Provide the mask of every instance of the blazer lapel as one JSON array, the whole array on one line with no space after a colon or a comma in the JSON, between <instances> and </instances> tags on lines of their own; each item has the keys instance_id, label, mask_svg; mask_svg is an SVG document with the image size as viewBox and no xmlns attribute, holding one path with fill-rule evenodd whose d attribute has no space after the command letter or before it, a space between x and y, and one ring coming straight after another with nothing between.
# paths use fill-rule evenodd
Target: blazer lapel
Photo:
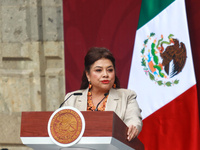
<instances>
[{"instance_id":1,"label":"blazer lapel","mask_svg":"<svg viewBox=\"0 0 200 150\"><path fill-rule=\"evenodd\" d=\"M85 90L83 90L82 95L78 97L77 96L76 103L76 108L81 111L86 111L87 109L87 100L88 88Z\"/></svg>"},{"instance_id":2,"label":"blazer lapel","mask_svg":"<svg viewBox=\"0 0 200 150\"><path fill-rule=\"evenodd\" d=\"M119 99L117 91L115 89L111 88L109 92L109 94L106 107L105 110L108 111L115 111L117 106L117 102Z\"/></svg>"}]
</instances>

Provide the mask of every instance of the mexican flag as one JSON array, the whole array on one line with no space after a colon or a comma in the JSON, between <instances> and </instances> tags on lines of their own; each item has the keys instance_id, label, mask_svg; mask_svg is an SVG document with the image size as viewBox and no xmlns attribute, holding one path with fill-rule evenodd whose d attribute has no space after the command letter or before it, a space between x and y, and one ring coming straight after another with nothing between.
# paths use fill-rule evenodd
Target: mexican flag
<instances>
[{"instance_id":1,"label":"mexican flag","mask_svg":"<svg viewBox=\"0 0 200 150\"><path fill-rule=\"evenodd\" d=\"M199 131L198 101L197 97L196 82L194 71L191 49L186 16L185 4L184 0L142 0L140 15L133 54L131 67L128 86L129 89L133 89L137 94L137 100L142 111L143 121L143 129L138 138L145 144L145 150L197 150L199 139L198 137Z\"/></svg>"}]
</instances>

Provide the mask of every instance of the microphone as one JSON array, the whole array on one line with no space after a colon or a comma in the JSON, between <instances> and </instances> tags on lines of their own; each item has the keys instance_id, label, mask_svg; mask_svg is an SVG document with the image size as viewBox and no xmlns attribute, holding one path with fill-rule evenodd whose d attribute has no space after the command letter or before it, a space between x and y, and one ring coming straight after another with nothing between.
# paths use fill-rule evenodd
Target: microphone
<instances>
[{"instance_id":1,"label":"microphone","mask_svg":"<svg viewBox=\"0 0 200 150\"><path fill-rule=\"evenodd\" d=\"M104 96L104 97L97 105L95 111L98 111L98 107L100 104L106 97L109 93L105 93Z\"/></svg>"},{"instance_id":2,"label":"microphone","mask_svg":"<svg viewBox=\"0 0 200 150\"><path fill-rule=\"evenodd\" d=\"M64 101L65 102L62 102L59 108L61 108L64 103L73 95L75 96L82 95L82 93L73 93L67 97Z\"/></svg>"}]
</instances>

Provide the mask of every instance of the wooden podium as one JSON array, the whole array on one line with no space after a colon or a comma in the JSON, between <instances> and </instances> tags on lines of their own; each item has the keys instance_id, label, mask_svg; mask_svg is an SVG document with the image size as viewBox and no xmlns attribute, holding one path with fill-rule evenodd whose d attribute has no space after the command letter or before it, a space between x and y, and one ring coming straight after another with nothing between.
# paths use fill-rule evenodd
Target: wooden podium
<instances>
[{"instance_id":1,"label":"wooden podium","mask_svg":"<svg viewBox=\"0 0 200 150\"><path fill-rule=\"evenodd\" d=\"M84 115L86 125L85 126L85 131L82 137L79 142L71 147L61 147L53 143L48 134L47 127L49 119L53 112L22 112L21 125L21 133L20 138L21 136L22 143L35 150L135 150L144 150L144 146L138 138L136 138L130 142L127 139L127 126L123 122L114 112L110 111L98 112L94 112L82 111L83 117Z\"/></svg>"}]
</instances>

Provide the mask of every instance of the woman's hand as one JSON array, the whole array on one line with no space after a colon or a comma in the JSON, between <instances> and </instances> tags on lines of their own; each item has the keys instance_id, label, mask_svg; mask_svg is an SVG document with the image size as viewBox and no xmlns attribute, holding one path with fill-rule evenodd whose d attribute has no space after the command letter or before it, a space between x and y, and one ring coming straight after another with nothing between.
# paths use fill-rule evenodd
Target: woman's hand
<instances>
[{"instance_id":1,"label":"woman's hand","mask_svg":"<svg viewBox=\"0 0 200 150\"><path fill-rule=\"evenodd\" d=\"M135 138L138 134L139 132L137 128L133 125L130 125L128 128L127 136L127 140L130 141Z\"/></svg>"}]
</instances>

